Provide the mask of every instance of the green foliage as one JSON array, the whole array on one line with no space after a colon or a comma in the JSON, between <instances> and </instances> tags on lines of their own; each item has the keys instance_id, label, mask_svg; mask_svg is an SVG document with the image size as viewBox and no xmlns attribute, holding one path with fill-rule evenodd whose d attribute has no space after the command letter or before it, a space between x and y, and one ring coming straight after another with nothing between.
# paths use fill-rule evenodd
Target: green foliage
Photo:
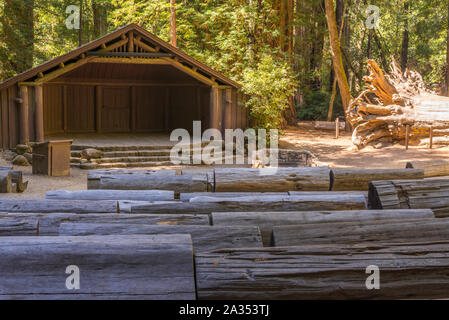
<instances>
[{"instance_id":1,"label":"green foliage","mask_svg":"<svg viewBox=\"0 0 449 320\"><path fill-rule=\"evenodd\" d=\"M304 98L304 104L297 106L297 113L298 119L302 120L319 121L326 121L328 113L331 96L328 92L318 91L314 91L307 94ZM344 116L344 113L340 96L338 94L334 102L333 119Z\"/></svg>"},{"instance_id":2,"label":"green foliage","mask_svg":"<svg viewBox=\"0 0 449 320\"><path fill-rule=\"evenodd\" d=\"M271 129L278 128L283 118L281 113L288 107L289 97L293 95L294 91L293 83L294 79L286 62L282 64L277 62L270 56L264 56L258 64L254 67L250 67L244 70L243 77L243 92L248 95L247 106L251 111L251 115L257 125L258 128Z\"/></svg>"}]
</instances>

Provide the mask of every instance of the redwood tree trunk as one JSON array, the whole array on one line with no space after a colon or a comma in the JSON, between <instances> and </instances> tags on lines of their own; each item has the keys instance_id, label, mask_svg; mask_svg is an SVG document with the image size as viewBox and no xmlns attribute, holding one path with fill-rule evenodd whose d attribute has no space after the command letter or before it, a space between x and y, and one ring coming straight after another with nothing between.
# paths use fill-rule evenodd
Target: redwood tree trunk
<instances>
[{"instance_id":1,"label":"redwood tree trunk","mask_svg":"<svg viewBox=\"0 0 449 320\"><path fill-rule=\"evenodd\" d=\"M331 47L334 69L341 96L344 109L349 121L351 121L348 108L351 100L352 99L349 86L345 72L343 64L337 25L334 7L333 0L325 0L326 13L326 17L328 25Z\"/></svg>"},{"instance_id":2,"label":"redwood tree trunk","mask_svg":"<svg viewBox=\"0 0 449 320\"><path fill-rule=\"evenodd\" d=\"M171 41L171 45L175 47L177 46L177 41L176 22L176 0L170 0L171 8L171 20L170 31Z\"/></svg>"}]
</instances>

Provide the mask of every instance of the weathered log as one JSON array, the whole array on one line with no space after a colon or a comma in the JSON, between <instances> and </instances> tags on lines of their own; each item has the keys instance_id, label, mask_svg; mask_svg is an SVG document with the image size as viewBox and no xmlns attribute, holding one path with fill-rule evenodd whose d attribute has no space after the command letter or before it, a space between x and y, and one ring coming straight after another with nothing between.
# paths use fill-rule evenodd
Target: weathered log
<instances>
[{"instance_id":1,"label":"weathered log","mask_svg":"<svg viewBox=\"0 0 449 320\"><path fill-rule=\"evenodd\" d=\"M4 219L11 219L18 222L16 230L22 230L20 226L21 221L25 226L31 220L31 227L26 229L32 234L36 234L36 226L33 230L33 220L38 221L38 234L41 236L52 236L59 235L59 228L61 223L75 222L84 223L104 223L111 224L115 223L124 224L166 225L210 225L210 219L208 215L180 214L135 214L131 215L127 214L87 214L65 213L0 213L0 225ZM23 235L15 233L11 231L11 235ZM4 232L9 228L5 227Z\"/></svg>"},{"instance_id":2,"label":"weathered log","mask_svg":"<svg viewBox=\"0 0 449 320\"><path fill-rule=\"evenodd\" d=\"M0 282L0 299L47 299L51 300L76 299L195 299L194 275L191 239L189 235L141 235L139 236L102 236L80 237L5 237L0 248L0 272L2 276ZM76 281L70 282L70 276L76 275L68 266L76 266L79 271L80 288L69 290L65 284L76 284Z\"/></svg>"},{"instance_id":3,"label":"weathered log","mask_svg":"<svg viewBox=\"0 0 449 320\"><path fill-rule=\"evenodd\" d=\"M38 220L34 217L22 217L2 215L0 217L0 237L9 236L35 236L39 235L39 224Z\"/></svg>"},{"instance_id":4,"label":"weathered log","mask_svg":"<svg viewBox=\"0 0 449 320\"><path fill-rule=\"evenodd\" d=\"M134 206L130 209L132 213L188 213L205 214L215 212L227 212L231 211L246 212L256 211L263 212L277 211L340 210L361 210L366 209L366 201L365 197L357 195L337 196L268 196L256 197L224 198L199 197L191 199L190 202L156 202L148 205Z\"/></svg>"},{"instance_id":5,"label":"weathered log","mask_svg":"<svg viewBox=\"0 0 449 320\"><path fill-rule=\"evenodd\" d=\"M290 195L286 192L199 192L195 193L181 193L180 196L180 200L183 201L189 201L194 198L198 197L202 197L207 196L205 197L220 198L238 198L250 196L266 196L275 195L282 196L286 196Z\"/></svg>"},{"instance_id":6,"label":"weathered log","mask_svg":"<svg viewBox=\"0 0 449 320\"><path fill-rule=\"evenodd\" d=\"M437 217L449 217L449 179L426 179L422 180L410 180L374 181L370 183L370 186L368 199L369 207L373 209L410 209L427 208L432 209Z\"/></svg>"},{"instance_id":7,"label":"weathered log","mask_svg":"<svg viewBox=\"0 0 449 320\"><path fill-rule=\"evenodd\" d=\"M313 244L354 244L364 242L400 243L418 241L423 242L432 241L449 240L449 219L423 219L405 220L371 220L352 222L338 222L281 226L273 226L273 232L272 243L276 246L295 246Z\"/></svg>"},{"instance_id":8,"label":"weathered log","mask_svg":"<svg viewBox=\"0 0 449 320\"><path fill-rule=\"evenodd\" d=\"M233 227L195 226L155 225L131 224L118 224L68 223L62 223L59 230L59 234L65 236L114 235L124 235L143 234L147 235L162 234L191 234L193 246L195 252L199 252L213 250L222 248L263 247L261 236L258 227L253 226L249 227Z\"/></svg>"},{"instance_id":9,"label":"weathered log","mask_svg":"<svg viewBox=\"0 0 449 320\"><path fill-rule=\"evenodd\" d=\"M100 178L99 189L133 190L172 190L176 193L189 192L208 192L208 181L207 176L181 176L159 175L114 175L112 176L105 176Z\"/></svg>"},{"instance_id":10,"label":"weathered log","mask_svg":"<svg viewBox=\"0 0 449 320\"><path fill-rule=\"evenodd\" d=\"M419 169L423 169L424 171L424 176L425 178L442 176L449 176L449 162L445 160L429 160L425 161L415 161L407 162L406 167L406 168Z\"/></svg>"},{"instance_id":11,"label":"weathered log","mask_svg":"<svg viewBox=\"0 0 449 320\"><path fill-rule=\"evenodd\" d=\"M58 200L36 199L0 199L0 212L21 212L25 213L28 212L51 213L119 213L120 209L117 201L110 200L96 201L68 200Z\"/></svg>"},{"instance_id":12,"label":"weathered log","mask_svg":"<svg viewBox=\"0 0 449 320\"><path fill-rule=\"evenodd\" d=\"M359 190L368 191L369 187L369 182L377 180L415 179L424 179L424 169L332 169L330 174L331 186L331 191Z\"/></svg>"},{"instance_id":13,"label":"weathered log","mask_svg":"<svg viewBox=\"0 0 449 320\"><path fill-rule=\"evenodd\" d=\"M194 176L198 176L202 177L207 176L208 182L208 192L215 192L214 169L183 169L185 170L181 170L181 175Z\"/></svg>"},{"instance_id":14,"label":"weathered log","mask_svg":"<svg viewBox=\"0 0 449 320\"><path fill-rule=\"evenodd\" d=\"M59 200L124 200L147 201L167 201L174 200L174 191L156 190L134 190L130 191L124 190L91 190L73 191L57 190L55 191L50 191L46 193L46 199Z\"/></svg>"},{"instance_id":15,"label":"weathered log","mask_svg":"<svg viewBox=\"0 0 449 320\"><path fill-rule=\"evenodd\" d=\"M406 220L415 219L434 218L433 212L429 209L414 210L384 210L324 211L294 212L216 212L212 213L212 225L244 226L247 225L254 226L258 226L261 231L264 246L268 246L272 245L271 240L272 231L274 226L309 224L336 222L349 222L373 220L379 221L386 220Z\"/></svg>"},{"instance_id":16,"label":"weathered log","mask_svg":"<svg viewBox=\"0 0 449 320\"><path fill-rule=\"evenodd\" d=\"M272 168L261 168L257 169L245 168L225 168L215 169L215 192L272 192L301 191L328 191L330 186L330 169L322 167L314 167L312 168L277 168L274 173Z\"/></svg>"},{"instance_id":17,"label":"weathered log","mask_svg":"<svg viewBox=\"0 0 449 320\"><path fill-rule=\"evenodd\" d=\"M197 295L199 299L242 300L256 299L265 300L287 299L291 300L306 299L408 299L447 298L449 283L447 272L449 268L449 241L439 243L376 244L345 246L338 245L251 249L227 249L195 255ZM368 290L366 284L372 271L367 272L367 266L378 266L380 273L380 290Z\"/></svg>"},{"instance_id":18,"label":"weathered log","mask_svg":"<svg viewBox=\"0 0 449 320\"><path fill-rule=\"evenodd\" d=\"M12 183L11 179L11 175L10 171L3 170L1 171L0 172L0 193L8 193L12 192L12 188L11 183Z\"/></svg>"},{"instance_id":19,"label":"weathered log","mask_svg":"<svg viewBox=\"0 0 449 320\"><path fill-rule=\"evenodd\" d=\"M176 170L136 170L114 169L104 170L93 170L89 171L87 181L87 189L99 189L99 186L101 177L115 175L142 175L146 176L153 175L172 175L172 176L176 175Z\"/></svg>"}]
</instances>

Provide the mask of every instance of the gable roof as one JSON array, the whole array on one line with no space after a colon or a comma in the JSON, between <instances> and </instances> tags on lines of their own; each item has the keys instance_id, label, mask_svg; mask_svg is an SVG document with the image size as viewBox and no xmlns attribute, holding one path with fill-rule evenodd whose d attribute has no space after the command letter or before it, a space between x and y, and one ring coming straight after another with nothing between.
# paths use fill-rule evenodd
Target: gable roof
<instances>
[{"instance_id":1,"label":"gable roof","mask_svg":"<svg viewBox=\"0 0 449 320\"><path fill-rule=\"evenodd\" d=\"M6 88L16 84L16 83L26 81L37 77L39 74L55 70L62 64L69 62L73 62L80 60L80 56L92 51L101 50L107 44L121 39L121 37L126 36L130 31L134 33L134 36L140 36L143 42L148 43L150 47L159 47L161 53L170 53L178 62L191 69L196 71L209 78L219 82L222 84L231 86L239 89L241 85L193 58L182 51L159 38L136 24L129 24L110 33L96 40L90 42L68 53L48 61L38 66L28 70L16 76L6 80L0 84L0 89Z\"/></svg>"}]
</instances>

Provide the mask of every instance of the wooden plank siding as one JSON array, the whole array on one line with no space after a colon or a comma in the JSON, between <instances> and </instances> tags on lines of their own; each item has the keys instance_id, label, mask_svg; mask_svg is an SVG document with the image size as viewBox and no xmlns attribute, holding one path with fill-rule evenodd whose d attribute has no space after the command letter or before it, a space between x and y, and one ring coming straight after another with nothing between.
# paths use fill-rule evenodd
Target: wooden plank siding
<instances>
[{"instance_id":1,"label":"wooden plank siding","mask_svg":"<svg viewBox=\"0 0 449 320\"><path fill-rule=\"evenodd\" d=\"M0 104L1 102L0 111L0 118L1 116L0 123L0 132L1 140L0 145L1 143L1 149L5 150L9 148L9 136L8 115L8 93L6 89L4 89L0 91Z\"/></svg>"},{"instance_id":2,"label":"wooden plank siding","mask_svg":"<svg viewBox=\"0 0 449 320\"><path fill-rule=\"evenodd\" d=\"M64 101L65 109L67 112L67 133L90 133L96 131L95 124L95 87L93 86L69 85L71 86L66 86Z\"/></svg>"}]
</instances>

